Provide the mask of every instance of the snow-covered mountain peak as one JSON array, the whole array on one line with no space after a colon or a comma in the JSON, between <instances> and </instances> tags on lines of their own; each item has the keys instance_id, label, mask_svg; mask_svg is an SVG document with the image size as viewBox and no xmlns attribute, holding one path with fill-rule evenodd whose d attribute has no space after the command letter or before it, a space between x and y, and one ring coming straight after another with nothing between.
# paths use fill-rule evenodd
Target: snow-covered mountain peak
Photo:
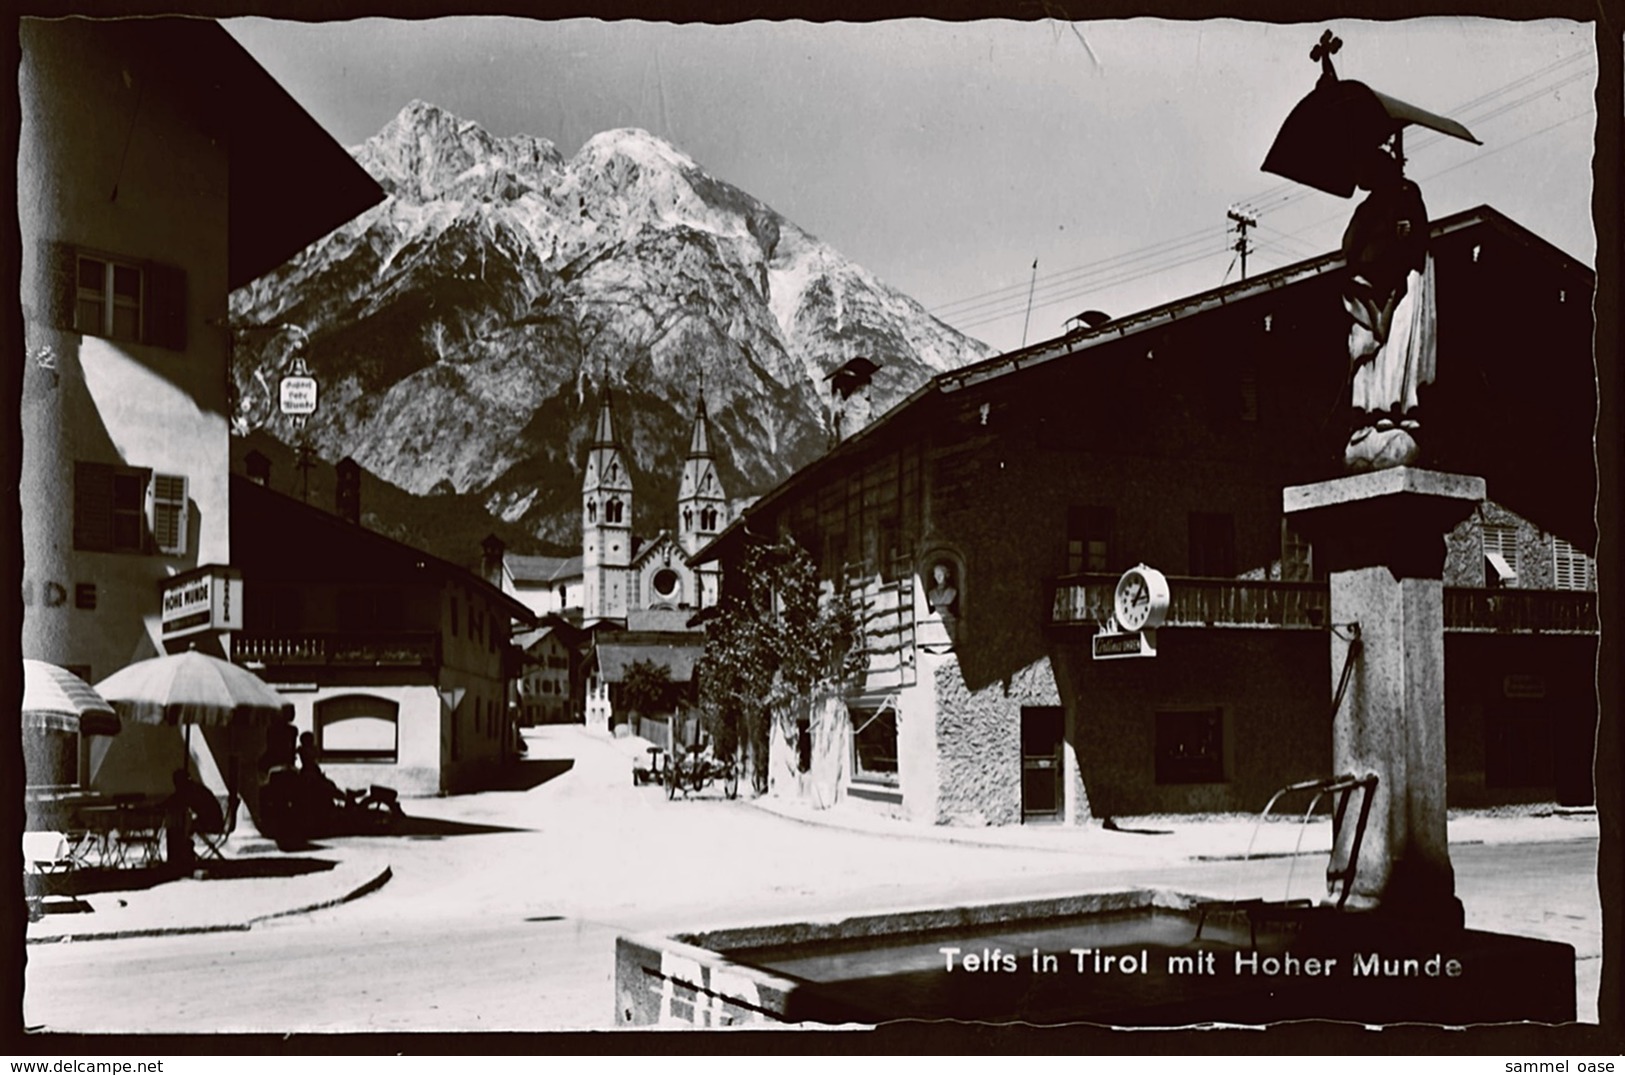
<instances>
[{"instance_id":1,"label":"snow-covered mountain peak","mask_svg":"<svg viewBox=\"0 0 1625 1075\"><path fill-rule=\"evenodd\" d=\"M473 121L464 119L425 101L412 100L374 136L350 152L389 194L417 202L467 196L511 200L527 189L545 190L554 181L565 164L554 143L528 133L498 138Z\"/></svg>"},{"instance_id":2,"label":"snow-covered mountain peak","mask_svg":"<svg viewBox=\"0 0 1625 1075\"><path fill-rule=\"evenodd\" d=\"M596 134L566 161L551 141L530 135L494 136L477 123L416 100L352 153L391 196L231 298L232 320L243 329L234 357L238 429L269 428L291 438L270 391L288 356L247 328L289 321L307 330L306 360L322 382L323 408L303 433L332 459L348 453L372 472L417 495L445 487L480 496L491 512L549 541L572 542L579 529L577 454L594 416L584 377L605 376L628 387L623 431L640 475L641 512L675 497L695 381L703 375L728 488L740 495L767 488L829 446L822 382L830 369L859 353L881 366L873 388L877 413L934 374L990 353L750 194L709 174L683 150L646 131L630 128Z\"/></svg>"}]
</instances>

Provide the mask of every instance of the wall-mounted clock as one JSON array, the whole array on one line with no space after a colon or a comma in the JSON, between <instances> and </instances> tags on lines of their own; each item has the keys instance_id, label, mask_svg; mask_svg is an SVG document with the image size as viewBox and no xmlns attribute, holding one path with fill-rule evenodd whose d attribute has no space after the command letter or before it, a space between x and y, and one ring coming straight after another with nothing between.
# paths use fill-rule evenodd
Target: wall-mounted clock
<instances>
[{"instance_id":1,"label":"wall-mounted clock","mask_svg":"<svg viewBox=\"0 0 1625 1075\"><path fill-rule=\"evenodd\" d=\"M1117 585L1114 598L1115 619L1122 630L1131 632L1156 628L1164 622L1169 604L1169 587L1166 579L1161 572L1142 564L1124 572Z\"/></svg>"}]
</instances>

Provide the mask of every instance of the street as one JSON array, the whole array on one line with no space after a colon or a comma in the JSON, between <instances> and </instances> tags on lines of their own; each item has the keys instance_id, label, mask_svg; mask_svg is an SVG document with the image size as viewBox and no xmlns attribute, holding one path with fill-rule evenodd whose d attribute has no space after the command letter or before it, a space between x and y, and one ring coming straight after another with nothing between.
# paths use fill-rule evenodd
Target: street
<instances>
[{"instance_id":1,"label":"street","mask_svg":"<svg viewBox=\"0 0 1625 1075\"><path fill-rule=\"evenodd\" d=\"M25 1021L54 1031L133 1032L588 1029L613 1026L613 949L619 933L1026 897L1150 885L1228 897L1241 886L1279 892L1295 869L1294 895L1315 883L1313 859L1148 863L1143 858L963 844L850 832L779 817L722 797L669 801L658 787L633 788L626 752L575 729L552 728L531 738L532 756L576 755L568 771L530 790L409 802L408 813L448 821L446 834L322 841L341 853L380 856L394 871L390 884L352 903L256 925L251 931L30 946ZM1581 1020L1595 1021L1601 944L1593 840L1538 844L1457 846L1451 853L1469 926L1559 940L1576 945Z\"/></svg>"}]
</instances>

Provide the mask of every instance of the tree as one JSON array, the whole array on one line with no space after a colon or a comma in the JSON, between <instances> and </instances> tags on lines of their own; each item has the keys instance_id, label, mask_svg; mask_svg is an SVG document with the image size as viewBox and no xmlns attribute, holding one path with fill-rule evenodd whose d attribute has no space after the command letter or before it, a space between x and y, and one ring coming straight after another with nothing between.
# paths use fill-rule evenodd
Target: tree
<instances>
[{"instance_id":1,"label":"tree","mask_svg":"<svg viewBox=\"0 0 1625 1075\"><path fill-rule=\"evenodd\" d=\"M620 692L620 699L632 715L652 716L655 711L666 706L673 693L673 687L668 669L664 666L648 660L640 660L628 664ZM673 732L673 746L676 741L674 727Z\"/></svg>"},{"instance_id":2,"label":"tree","mask_svg":"<svg viewBox=\"0 0 1625 1075\"><path fill-rule=\"evenodd\" d=\"M748 544L737 570L745 584L728 587L719 603L718 614L707 629L705 652L697 672L701 708L717 747L726 756L744 742L757 792L765 791L769 742L775 720L789 719L795 706L823 690L845 686L865 668L865 655L858 613L843 590L825 596L812 557L792 541L777 545Z\"/></svg>"}]
</instances>

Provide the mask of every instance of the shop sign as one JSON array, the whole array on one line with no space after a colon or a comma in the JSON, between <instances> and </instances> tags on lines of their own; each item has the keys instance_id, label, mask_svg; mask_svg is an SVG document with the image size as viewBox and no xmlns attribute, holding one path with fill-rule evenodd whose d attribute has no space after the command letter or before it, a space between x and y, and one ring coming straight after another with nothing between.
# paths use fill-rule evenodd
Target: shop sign
<instances>
[{"instance_id":1,"label":"shop sign","mask_svg":"<svg viewBox=\"0 0 1625 1075\"><path fill-rule=\"evenodd\" d=\"M294 362L290 373L282 377L279 382L281 411L284 415L300 417L311 415L316 410L318 388L316 379L311 376L302 357L297 357Z\"/></svg>"},{"instance_id":2,"label":"shop sign","mask_svg":"<svg viewBox=\"0 0 1625 1075\"><path fill-rule=\"evenodd\" d=\"M1103 630L1095 635L1092 641L1092 657L1098 660L1137 657L1153 657L1157 656L1155 628L1131 632L1108 632Z\"/></svg>"},{"instance_id":3,"label":"shop sign","mask_svg":"<svg viewBox=\"0 0 1625 1075\"><path fill-rule=\"evenodd\" d=\"M1544 677L1528 674L1509 674L1503 677L1503 688L1504 696L1509 699L1533 700L1546 698L1547 688Z\"/></svg>"},{"instance_id":4,"label":"shop sign","mask_svg":"<svg viewBox=\"0 0 1625 1075\"><path fill-rule=\"evenodd\" d=\"M161 637L168 640L210 630L240 630L242 626L242 577L236 569L211 564L165 580L160 585Z\"/></svg>"}]
</instances>

